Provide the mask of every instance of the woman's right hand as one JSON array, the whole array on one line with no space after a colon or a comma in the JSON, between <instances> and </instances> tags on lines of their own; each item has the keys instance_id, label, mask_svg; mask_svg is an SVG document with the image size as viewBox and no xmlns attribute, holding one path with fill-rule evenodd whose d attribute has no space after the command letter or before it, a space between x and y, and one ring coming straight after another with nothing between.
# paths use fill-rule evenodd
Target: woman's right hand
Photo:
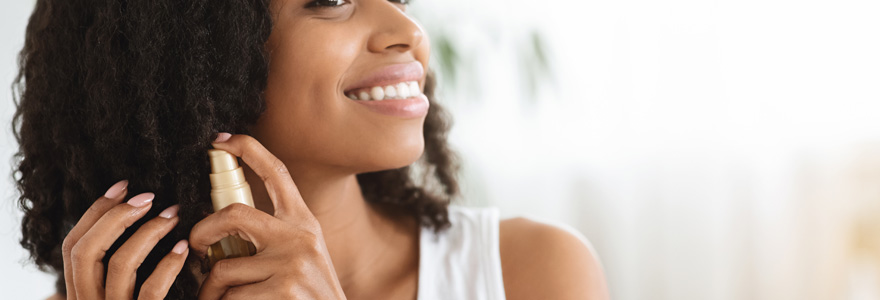
<instances>
[{"instance_id":1,"label":"woman's right hand","mask_svg":"<svg viewBox=\"0 0 880 300\"><path fill-rule=\"evenodd\" d=\"M166 209L155 218L143 224L110 258L105 282L103 259L107 251L126 229L147 213L152 205L154 193L144 193L133 197L125 203L121 203L127 193L127 181L123 180L115 184L89 208L63 241L63 260L67 299L133 299L137 269L162 237L172 230L179 221L177 216L178 206L174 205ZM139 294L139 299L163 299L183 266L189 250L187 240L181 240L174 247L159 263L153 272L142 285Z\"/></svg>"}]
</instances>

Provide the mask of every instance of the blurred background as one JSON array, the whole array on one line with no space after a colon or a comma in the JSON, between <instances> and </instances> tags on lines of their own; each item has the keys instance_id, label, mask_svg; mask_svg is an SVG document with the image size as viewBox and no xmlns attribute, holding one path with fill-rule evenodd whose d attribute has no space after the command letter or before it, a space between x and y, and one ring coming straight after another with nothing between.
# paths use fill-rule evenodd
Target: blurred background
<instances>
[{"instance_id":1,"label":"blurred background","mask_svg":"<svg viewBox=\"0 0 880 300\"><path fill-rule=\"evenodd\" d=\"M440 75L441 102L450 109L456 121L449 138L464 160L462 206L499 206L503 218L521 216L571 225L589 239L603 263L613 299L880 299L880 73L880 2L863 0L811 1L775 0L640 0L551 2L516 0L500 2L455 0L416 0L409 9L430 34L433 50L432 65ZM20 214L13 204L15 195L11 179L5 171L0 186L0 288L9 299L34 299L50 295L53 280L27 263L27 256L18 244ZM12 83L15 73L15 55L20 48L33 1L7 1L0 13L0 82ZM11 91L0 93L0 158L0 170L7 170L16 145L8 125L13 112Z\"/></svg>"}]
</instances>

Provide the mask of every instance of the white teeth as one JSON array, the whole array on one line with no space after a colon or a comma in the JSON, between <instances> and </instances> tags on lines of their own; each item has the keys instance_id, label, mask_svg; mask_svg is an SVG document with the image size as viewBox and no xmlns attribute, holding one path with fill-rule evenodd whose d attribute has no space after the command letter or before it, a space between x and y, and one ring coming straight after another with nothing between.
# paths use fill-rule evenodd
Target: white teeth
<instances>
[{"instance_id":1,"label":"white teeth","mask_svg":"<svg viewBox=\"0 0 880 300\"><path fill-rule=\"evenodd\" d=\"M419 85L416 81L412 81L408 83L410 94L410 95L414 96L422 93L420 87L419 89Z\"/></svg>"},{"instance_id":2,"label":"white teeth","mask_svg":"<svg viewBox=\"0 0 880 300\"><path fill-rule=\"evenodd\" d=\"M395 87L390 85L384 87L385 98L392 99L396 99L398 95L397 96L397 91Z\"/></svg>"},{"instance_id":3,"label":"white teeth","mask_svg":"<svg viewBox=\"0 0 880 300\"><path fill-rule=\"evenodd\" d=\"M370 91L371 100L381 100L385 98L385 90L381 87L376 86L378 87L373 87Z\"/></svg>"},{"instance_id":4,"label":"white teeth","mask_svg":"<svg viewBox=\"0 0 880 300\"><path fill-rule=\"evenodd\" d=\"M396 85L396 88L400 98L405 99L410 97L410 91L409 87L406 82L401 82Z\"/></svg>"},{"instance_id":5,"label":"white teeth","mask_svg":"<svg viewBox=\"0 0 880 300\"><path fill-rule=\"evenodd\" d=\"M417 81L411 81L407 82L401 82L393 85L381 86L377 86L370 88L360 89L356 91L348 93L345 96L353 100L372 101L378 101L390 99L405 99L422 94L422 92Z\"/></svg>"}]
</instances>

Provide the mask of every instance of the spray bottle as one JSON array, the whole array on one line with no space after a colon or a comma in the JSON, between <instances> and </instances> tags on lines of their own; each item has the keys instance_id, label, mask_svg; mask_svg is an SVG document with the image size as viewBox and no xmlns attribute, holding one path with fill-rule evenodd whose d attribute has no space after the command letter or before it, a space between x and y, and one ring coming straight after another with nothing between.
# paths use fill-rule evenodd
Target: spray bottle
<instances>
[{"instance_id":1,"label":"spray bottle","mask_svg":"<svg viewBox=\"0 0 880 300\"><path fill-rule=\"evenodd\" d=\"M214 149L208 150L212 172L209 176L212 188L211 195L214 211L216 212L234 203L239 203L254 207L251 189L244 176L243 170L239 165L236 157L227 151ZM254 244L237 236L228 236L208 248L207 254L208 266L210 268L218 261L222 259L255 255L256 251Z\"/></svg>"}]
</instances>

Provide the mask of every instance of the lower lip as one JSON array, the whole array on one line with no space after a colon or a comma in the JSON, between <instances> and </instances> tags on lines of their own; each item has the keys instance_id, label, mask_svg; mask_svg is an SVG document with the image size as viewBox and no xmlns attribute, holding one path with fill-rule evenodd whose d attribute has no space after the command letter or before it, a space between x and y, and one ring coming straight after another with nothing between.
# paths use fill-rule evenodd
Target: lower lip
<instances>
[{"instance_id":1,"label":"lower lip","mask_svg":"<svg viewBox=\"0 0 880 300\"><path fill-rule=\"evenodd\" d=\"M404 118L416 118L426 116L429 106L428 98L423 93L417 96L404 99L391 99L376 101L353 100L349 99L351 101L356 102L371 110L380 114Z\"/></svg>"}]
</instances>

